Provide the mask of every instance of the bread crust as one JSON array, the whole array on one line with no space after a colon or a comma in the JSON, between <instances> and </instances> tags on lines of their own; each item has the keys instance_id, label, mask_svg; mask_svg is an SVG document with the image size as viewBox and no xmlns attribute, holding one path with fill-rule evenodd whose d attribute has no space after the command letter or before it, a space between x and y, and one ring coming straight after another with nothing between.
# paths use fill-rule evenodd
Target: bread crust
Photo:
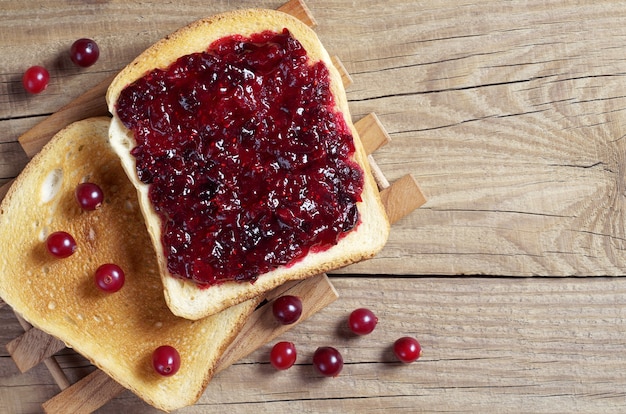
<instances>
[{"instance_id":1,"label":"bread crust","mask_svg":"<svg viewBox=\"0 0 626 414\"><path fill-rule=\"evenodd\" d=\"M314 31L295 18L282 12L270 10L251 9L229 12L195 22L162 39L140 55L115 78L107 92L108 107L114 118L111 124L110 134L112 145L118 154L129 177L137 189L145 219L157 253L167 303L174 314L191 319L198 319L217 312L268 291L290 280L298 280L345 266L374 256L386 243L389 231L389 224L374 181L370 172L366 155L357 132L351 120L347 99L340 75ZM288 267L281 267L262 275L253 283L228 282L201 289L192 282L179 279L169 274L161 242L161 223L148 199L148 186L139 181L130 151L136 145L132 132L125 128L116 115L116 103L123 88L156 68L165 69L180 56L205 51L213 41L232 35L241 35L245 37L268 30L280 33L285 27L303 46L312 62L323 61L329 70L331 91L337 107L352 132L356 149L354 157L365 173L362 201L357 204L361 221L357 228L341 239L337 245L323 252L311 253L302 260Z\"/></svg>"},{"instance_id":2,"label":"bread crust","mask_svg":"<svg viewBox=\"0 0 626 414\"><path fill-rule=\"evenodd\" d=\"M109 117L89 119L72 124L57 134L25 168L16 180L0 205L0 246L0 295L6 303L36 327L60 339L80 353L118 382L155 407L167 411L196 403L212 376L218 360L258 304L257 298L195 323L172 314L164 300L156 257L139 208L134 187L130 183L108 141ZM164 344L172 345L179 351L182 361L180 372L168 378L158 376L151 367L151 354L155 348ZM126 273L126 282L119 292L108 294L98 291L93 280L95 269L103 263L117 263ZM77 241L78 250L67 259L56 259L47 253L44 242L47 234L59 230L69 231ZM83 211L73 197L76 184L86 180L99 184L105 194L105 201L99 209L91 212Z\"/></svg>"}]
</instances>

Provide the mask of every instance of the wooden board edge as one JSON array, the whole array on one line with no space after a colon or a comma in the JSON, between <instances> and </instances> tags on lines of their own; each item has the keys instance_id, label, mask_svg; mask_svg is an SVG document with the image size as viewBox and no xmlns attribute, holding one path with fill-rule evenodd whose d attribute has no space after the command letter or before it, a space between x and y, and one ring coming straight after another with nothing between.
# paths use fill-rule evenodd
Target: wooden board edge
<instances>
[{"instance_id":1,"label":"wooden board edge","mask_svg":"<svg viewBox=\"0 0 626 414\"><path fill-rule=\"evenodd\" d=\"M395 223L426 203L427 199L413 176L408 174L393 182L389 187L384 189L380 192L381 200L384 206L391 224Z\"/></svg>"},{"instance_id":2,"label":"wooden board edge","mask_svg":"<svg viewBox=\"0 0 626 414\"><path fill-rule=\"evenodd\" d=\"M282 12L289 14L295 17L304 23L311 28L315 28L317 25L315 18L306 4L303 0L291 0L276 9Z\"/></svg>"},{"instance_id":3,"label":"wooden board edge","mask_svg":"<svg viewBox=\"0 0 626 414\"><path fill-rule=\"evenodd\" d=\"M376 114L372 112L355 122L354 125L360 138L367 155L370 155L383 146L384 146L391 142L391 138Z\"/></svg>"}]
</instances>

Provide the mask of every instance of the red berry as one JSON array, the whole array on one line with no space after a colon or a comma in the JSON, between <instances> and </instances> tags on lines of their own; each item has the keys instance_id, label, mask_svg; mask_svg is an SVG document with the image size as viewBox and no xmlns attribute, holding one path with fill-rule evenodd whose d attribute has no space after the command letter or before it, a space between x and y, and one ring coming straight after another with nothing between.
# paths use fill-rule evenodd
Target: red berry
<instances>
[{"instance_id":1,"label":"red berry","mask_svg":"<svg viewBox=\"0 0 626 414\"><path fill-rule=\"evenodd\" d=\"M419 343L415 338L409 337L402 337L395 341L393 348L394 353L399 360L405 363L409 363L413 362L418 359L421 355L421 347Z\"/></svg>"},{"instance_id":2,"label":"red berry","mask_svg":"<svg viewBox=\"0 0 626 414\"><path fill-rule=\"evenodd\" d=\"M343 367L343 359L339 351L332 347L319 347L315 352L313 356L313 365L320 374L330 377L336 377L341 371Z\"/></svg>"},{"instance_id":3,"label":"red berry","mask_svg":"<svg viewBox=\"0 0 626 414\"><path fill-rule=\"evenodd\" d=\"M179 370L181 363L179 352L174 347L167 345L159 346L153 353L152 358L153 367L157 373L163 376L172 376Z\"/></svg>"},{"instance_id":4,"label":"red berry","mask_svg":"<svg viewBox=\"0 0 626 414\"><path fill-rule=\"evenodd\" d=\"M288 295L277 298L274 302L272 308L274 316L281 324L286 325L295 323L300 318L302 311L302 303L299 297Z\"/></svg>"},{"instance_id":5,"label":"red berry","mask_svg":"<svg viewBox=\"0 0 626 414\"><path fill-rule=\"evenodd\" d=\"M125 280L125 275L123 270L115 264L108 263L100 266L95 273L95 282L98 288L99 288L103 291L110 293L116 292L120 290L124 284Z\"/></svg>"},{"instance_id":6,"label":"red berry","mask_svg":"<svg viewBox=\"0 0 626 414\"><path fill-rule=\"evenodd\" d=\"M372 332L375 328L377 324L378 319L372 311L368 309L364 308L360 308L355 310L350 314L349 319L349 326L352 332L358 335L366 335Z\"/></svg>"},{"instance_id":7,"label":"red berry","mask_svg":"<svg viewBox=\"0 0 626 414\"><path fill-rule=\"evenodd\" d=\"M72 255L77 249L77 245L73 237L69 233L62 231L58 231L52 233L47 237L46 244L48 251L54 256L58 258L66 258Z\"/></svg>"},{"instance_id":8,"label":"red berry","mask_svg":"<svg viewBox=\"0 0 626 414\"><path fill-rule=\"evenodd\" d=\"M291 367L295 363L297 356L295 345L291 342L277 342L273 347L270 354L270 362L276 369L281 370L285 370Z\"/></svg>"},{"instance_id":9,"label":"red berry","mask_svg":"<svg viewBox=\"0 0 626 414\"><path fill-rule=\"evenodd\" d=\"M22 78L22 84L26 91L33 94L37 94L41 92L47 88L50 76L48 71L44 67L40 66L32 66L25 71Z\"/></svg>"},{"instance_id":10,"label":"red berry","mask_svg":"<svg viewBox=\"0 0 626 414\"><path fill-rule=\"evenodd\" d=\"M79 184L76 188L75 193L76 199L80 206L85 210L91 211L96 209L101 206L104 197L101 189L98 185L93 183L86 182Z\"/></svg>"},{"instance_id":11,"label":"red berry","mask_svg":"<svg viewBox=\"0 0 626 414\"><path fill-rule=\"evenodd\" d=\"M70 51L70 56L72 61L77 65L83 67L88 67L94 64L98 60L99 56L99 48L96 42L91 39L82 38L75 41L72 45Z\"/></svg>"}]
</instances>

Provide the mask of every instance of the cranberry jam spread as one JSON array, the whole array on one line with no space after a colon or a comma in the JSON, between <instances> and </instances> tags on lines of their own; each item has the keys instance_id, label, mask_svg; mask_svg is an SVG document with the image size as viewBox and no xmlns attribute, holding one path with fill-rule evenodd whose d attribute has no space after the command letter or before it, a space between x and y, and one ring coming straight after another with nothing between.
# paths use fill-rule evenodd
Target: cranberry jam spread
<instances>
[{"instance_id":1,"label":"cranberry jam spread","mask_svg":"<svg viewBox=\"0 0 626 414\"><path fill-rule=\"evenodd\" d=\"M311 62L301 44L285 29L282 33L262 32L249 37L231 36L216 41L204 52L183 56L166 69L155 69L123 90L117 103L117 114L124 125L135 134L136 145L132 150L139 179L149 185L149 198L162 222L162 240L170 273L204 287L229 280L254 282L260 275L282 265L290 265L310 252L328 249L360 222L357 206L363 187L363 170L351 159L355 150L352 135L331 94L328 68L321 62Z\"/></svg>"}]
</instances>

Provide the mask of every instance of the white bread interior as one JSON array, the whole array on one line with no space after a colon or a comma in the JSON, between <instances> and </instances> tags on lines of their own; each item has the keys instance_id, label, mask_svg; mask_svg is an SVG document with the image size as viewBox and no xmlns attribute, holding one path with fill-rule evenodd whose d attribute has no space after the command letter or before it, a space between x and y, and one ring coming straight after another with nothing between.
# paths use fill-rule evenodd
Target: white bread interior
<instances>
[{"instance_id":1,"label":"white bread interior","mask_svg":"<svg viewBox=\"0 0 626 414\"><path fill-rule=\"evenodd\" d=\"M111 144L120 157L125 170L138 191L142 211L156 250L161 271L166 301L174 314L191 319L202 318L270 290L290 280L301 279L344 266L374 256L386 243L389 231L389 224L374 181L369 170L369 165L357 132L352 123L345 92L338 72L333 65L329 56L314 31L292 16L278 11L253 9L230 12L195 22L154 44L123 69L110 86L107 93L108 108L113 115L110 132ZM246 36L268 30L279 32L286 28L306 49L311 62L323 61L330 71L331 88L336 104L353 134L356 150L354 157L364 171L365 180L362 201L357 205L361 221L357 228L341 239L337 245L323 252L311 253L302 260L288 267L281 267L260 276L255 283L228 282L202 289L198 288L193 282L182 280L169 275L161 241L161 223L148 198L148 186L138 180L134 159L129 151L136 145L132 132L125 128L116 115L116 103L123 88L155 68L166 68L180 56L203 51L215 40L235 34Z\"/></svg>"},{"instance_id":2,"label":"white bread interior","mask_svg":"<svg viewBox=\"0 0 626 414\"><path fill-rule=\"evenodd\" d=\"M217 362L257 304L258 300L247 301L205 319L195 322L173 315L165 303L155 253L138 205L136 193L108 142L109 117L89 119L75 123L58 133L26 167L13 184L0 206L0 295L4 301L36 327L60 339L80 353L122 385L156 408L168 411L193 404L200 397L213 374ZM97 266L109 262L119 264L126 273L126 282L120 291L109 295L96 289L93 276ZM163 344L174 346L180 353L182 361L180 371L172 377L161 377L152 370L151 351ZM44 241L48 234L61 229L72 234L78 243L78 250L67 259L54 259L46 250ZM96 211L83 211L74 198L74 189L81 181L93 181L102 187L105 197L103 205Z\"/></svg>"}]
</instances>

